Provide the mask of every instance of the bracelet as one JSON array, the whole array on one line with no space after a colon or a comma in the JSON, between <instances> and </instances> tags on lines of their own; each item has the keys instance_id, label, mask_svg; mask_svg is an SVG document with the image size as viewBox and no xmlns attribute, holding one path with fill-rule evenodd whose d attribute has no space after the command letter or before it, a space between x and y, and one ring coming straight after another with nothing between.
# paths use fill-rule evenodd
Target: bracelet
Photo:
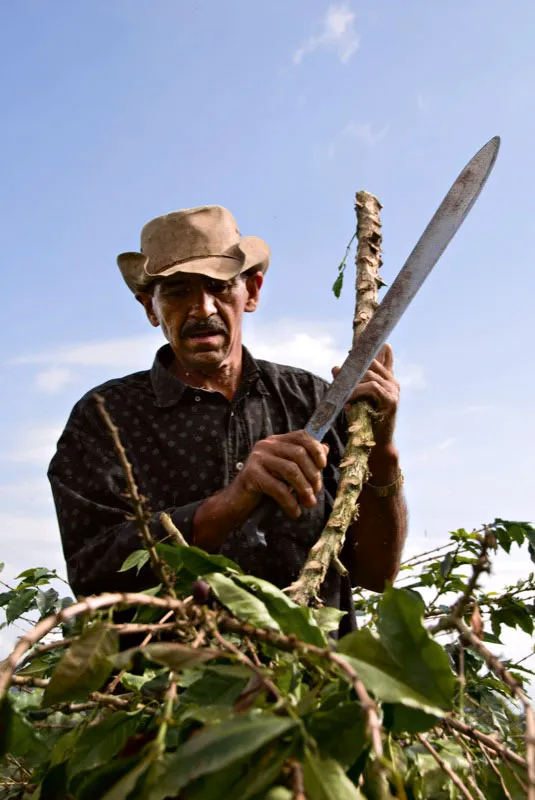
<instances>
[{"instance_id":1,"label":"bracelet","mask_svg":"<svg viewBox=\"0 0 535 800\"><path fill-rule=\"evenodd\" d=\"M365 485L369 487L377 496L383 498L392 496L397 493L404 483L404 477L402 472L400 471L396 480L389 484L384 486L376 486L368 482Z\"/></svg>"}]
</instances>

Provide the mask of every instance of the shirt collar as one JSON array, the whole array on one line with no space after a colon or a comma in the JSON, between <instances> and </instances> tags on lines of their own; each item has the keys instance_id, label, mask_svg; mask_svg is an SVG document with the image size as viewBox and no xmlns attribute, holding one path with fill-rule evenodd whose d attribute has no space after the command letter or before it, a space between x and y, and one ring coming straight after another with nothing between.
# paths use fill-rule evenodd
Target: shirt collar
<instances>
[{"instance_id":1,"label":"shirt collar","mask_svg":"<svg viewBox=\"0 0 535 800\"><path fill-rule=\"evenodd\" d=\"M150 373L152 385L156 398L156 406L163 408L170 407L178 403L187 387L186 383L172 373L170 369L174 356L170 345L166 344L157 351ZM255 386L261 394L269 394L261 376L261 368L246 348L244 346L242 355L243 363L243 371L242 380L237 395Z\"/></svg>"}]
</instances>

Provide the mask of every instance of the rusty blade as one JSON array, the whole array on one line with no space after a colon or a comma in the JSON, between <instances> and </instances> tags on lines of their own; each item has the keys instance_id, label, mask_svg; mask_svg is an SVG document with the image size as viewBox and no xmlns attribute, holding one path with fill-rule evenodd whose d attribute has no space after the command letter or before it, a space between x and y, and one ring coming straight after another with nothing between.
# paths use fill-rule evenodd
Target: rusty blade
<instances>
[{"instance_id":1,"label":"rusty blade","mask_svg":"<svg viewBox=\"0 0 535 800\"><path fill-rule=\"evenodd\" d=\"M433 217L362 334L346 359L341 369L304 429L319 441L323 439L355 388L364 376L370 365L468 214L480 193L494 165L499 149L500 139L497 135L489 141L472 159L461 172Z\"/></svg>"}]
</instances>

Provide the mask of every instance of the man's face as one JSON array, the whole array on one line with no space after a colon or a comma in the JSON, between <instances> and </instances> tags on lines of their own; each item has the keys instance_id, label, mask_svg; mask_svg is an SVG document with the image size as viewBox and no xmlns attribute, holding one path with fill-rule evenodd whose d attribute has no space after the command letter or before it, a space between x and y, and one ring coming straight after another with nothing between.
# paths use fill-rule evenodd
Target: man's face
<instances>
[{"instance_id":1,"label":"man's face","mask_svg":"<svg viewBox=\"0 0 535 800\"><path fill-rule=\"evenodd\" d=\"M157 282L152 293L142 293L136 296L144 306L150 322L155 326L160 325L178 360L184 367L207 373L213 373L233 359L241 357L241 330L243 313L256 310L263 278L261 271L257 271L253 275L236 277L227 281L216 280L206 276L188 273L178 273Z\"/></svg>"}]
</instances>

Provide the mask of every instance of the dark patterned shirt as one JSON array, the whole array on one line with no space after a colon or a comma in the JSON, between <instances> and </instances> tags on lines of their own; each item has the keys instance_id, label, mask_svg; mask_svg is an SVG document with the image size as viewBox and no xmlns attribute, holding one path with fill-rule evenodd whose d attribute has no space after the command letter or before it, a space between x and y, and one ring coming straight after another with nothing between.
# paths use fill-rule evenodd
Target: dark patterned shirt
<instances>
[{"instance_id":1,"label":"dark patterned shirt","mask_svg":"<svg viewBox=\"0 0 535 800\"><path fill-rule=\"evenodd\" d=\"M76 595L123 590L139 590L154 585L154 577L146 566L137 577L134 570L117 573L128 554L141 547L135 522L125 518L132 512L124 495L127 486L108 431L99 415L93 395L98 391L119 430L138 485L152 512L151 527L156 540L166 537L157 516L165 509L186 539L191 539L193 514L204 499L231 483L242 467L255 442L270 435L303 429L329 384L307 371L253 359L246 349L243 353L243 376L235 397L229 402L222 394L189 386L168 371L174 357L169 344L158 350L152 369L110 381L87 393L74 407L49 468L69 580ZM338 479L337 466L343 451L343 434L341 426L332 430L325 439L330 448L323 489L316 507L304 510L299 520L290 520L279 510L266 526L264 541L252 540L245 527L230 533L220 551L247 571L284 588L296 578L310 548L319 535L332 506ZM322 592L327 603L346 609L350 607L350 589L333 569L328 575Z\"/></svg>"}]
</instances>

